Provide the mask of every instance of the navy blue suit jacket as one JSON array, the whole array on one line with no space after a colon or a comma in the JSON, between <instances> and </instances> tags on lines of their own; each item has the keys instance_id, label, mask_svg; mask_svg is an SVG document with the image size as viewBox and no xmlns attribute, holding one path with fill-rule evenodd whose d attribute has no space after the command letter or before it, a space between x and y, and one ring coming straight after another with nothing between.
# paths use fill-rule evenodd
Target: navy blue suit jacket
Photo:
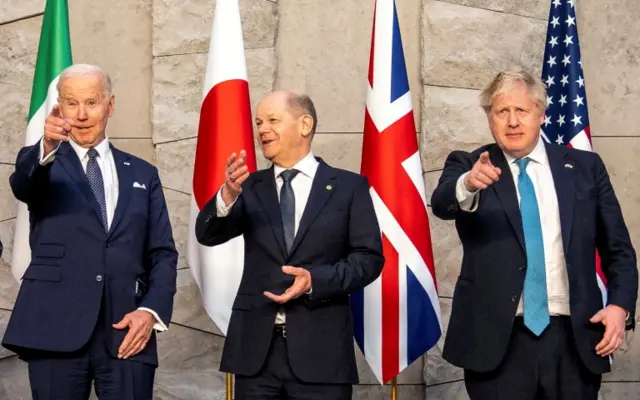
<instances>
[{"instance_id":1,"label":"navy blue suit jacket","mask_svg":"<svg viewBox=\"0 0 640 400\"><path fill-rule=\"evenodd\" d=\"M111 325L120 321L124 315L141 307L153 309L167 326L171 319L176 282L177 255L165 201L157 169L145 161L111 146L118 174L119 196L110 230L107 234L101 224L99 207L77 155L68 142L61 144L53 162L45 166L39 166L39 143L19 151L14 174L9 177L14 196L28 205L30 217L30 245L32 252L31 262L23 276L21 287L2 344L22 356L39 351L70 352L78 350L88 342L99 318L105 318L111 354L115 357L127 330L114 330ZM144 351L130 359L157 365L155 334ZM134 188L134 181L147 189ZM104 297L103 313L99 312Z\"/></svg>"},{"instance_id":2,"label":"navy blue suit jacket","mask_svg":"<svg viewBox=\"0 0 640 400\"><path fill-rule=\"evenodd\" d=\"M237 295L233 306L221 363L221 371L244 375L252 375L259 372L265 361L269 350L277 312L280 306L263 296L265 290L281 295L293 282L293 277L283 273L281 267L287 265L309 269L312 280L312 294L302 296L285 304L289 362L293 372L300 380L307 382L343 384L358 382L353 341L353 325L349 299L349 294L362 288L378 277L384 264L380 231L370 194L367 179L360 175L331 167L320 160L309 197L292 246L291 253L287 254L273 168L252 173L243 184L243 191L227 217L217 218L215 195L198 215L196 226L196 235L200 243L211 246L223 243L243 233L245 242L244 271Z\"/></svg>"},{"instance_id":3,"label":"navy blue suit jacket","mask_svg":"<svg viewBox=\"0 0 640 400\"><path fill-rule=\"evenodd\" d=\"M507 350L518 303L523 287L526 270L526 258L522 222L513 178L502 151L493 143L470 153L458 151L451 153L447 160L437 188L434 192L431 201L434 214L443 219L454 219L464 252L461 271L454 290L452 311L442 357L456 366L482 372L493 370L500 364ZM603 337L604 325L590 323L589 319L604 307L595 272L595 256L597 248L602 260L602 268L608 281L608 303L618 305L630 312L633 321L635 312L638 282L636 258L618 201L603 162L596 153L577 150L548 143L546 149L557 194L564 251L569 283L571 320L575 342L582 361L594 374L610 371L609 359L598 356L594 347ZM477 210L472 213L461 210L455 194L458 178L472 167L483 151L488 151L493 165L502 169L500 180L481 192Z\"/></svg>"}]
</instances>

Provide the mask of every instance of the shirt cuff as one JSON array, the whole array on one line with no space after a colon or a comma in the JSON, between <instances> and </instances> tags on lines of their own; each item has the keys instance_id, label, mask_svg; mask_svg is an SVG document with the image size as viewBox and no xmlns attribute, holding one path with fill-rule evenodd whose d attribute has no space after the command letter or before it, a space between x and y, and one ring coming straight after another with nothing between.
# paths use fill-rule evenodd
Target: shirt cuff
<instances>
[{"instance_id":1,"label":"shirt cuff","mask_svg":"<svg viewBox=\"0 0 640 400\"><path fill-rule=\"evenodd\" d=\"M478 205L479 191L472 192L467 189L464 184L464 180L469 173L468 172L461 175L457 181L456 190L456 198L459 204L461 209L468 212L476 212Z\"/></svg>"},{"instance_id":2,"label":"shirt cuff","mask_svg":"<svg viewBox=\"0 0 640 400\"><path fill-rule=\"evenodd\" d=\"M39 162L41 166L44 166L50 163L55 159L55 155L59 148L60 144L58 142L58 146L51 152L45 157L43 157L44 153L44 138L42 138L39 145L40 149L40 160Z\"/></svg>"},{"instance_id":3,"label":"shirt cuff","mask_svg":"<svg viewBox=\"0 0 640 400\"><path fill-rule=\"evenodd\" d=\"M229 213L233 206L237 200L237 199L232 202L229 206L227 206L222 198L221 191L222 191L222 187L221 187L218 192L216 196L216 208L217 216L220 217L226 217Z\"/></svg>"},{"instance_id":4,"label":"shirt cuff","mask_svg":"<svg viewBox=\"0 0 640 400\"><path fill-rule=\"evenodd\" d=\"M156 312L150 309L143 307L141 307L137 309L139 310L146 311L152 314L153 315L157 322L154 324L153 329L157 331L163 332L168 330L167 326L165 325Z\"/></svg>"}]
</instances>

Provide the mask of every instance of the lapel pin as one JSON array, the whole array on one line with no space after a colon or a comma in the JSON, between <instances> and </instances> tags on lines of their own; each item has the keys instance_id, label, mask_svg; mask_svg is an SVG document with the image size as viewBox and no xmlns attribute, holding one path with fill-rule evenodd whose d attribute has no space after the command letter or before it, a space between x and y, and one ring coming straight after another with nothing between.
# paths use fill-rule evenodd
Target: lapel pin
<instances>
[{"instance_id":1,"label":"lapel pin","mask_svg":"<svg viewBox=\"0 0 640 400\"><path fill-rule=\"evenodd\" d=\"M327 185L326 188L326 190L330 190L328 191L332 190L332 186L331 185Z\"/></svg>"},{"instance_id":2,"label":"lapel pin","mask_svg":"<svg viewBox=\"0 0 640 400\"><path fill-rule=\"evenodd\" d=\"M571 164L565 164L565 168L569 168L572 169L573 167L573 165Z\"/></svg>"},{"instance_id":3,"label":"lapel pin","mask_svg":"<svg viewBox=\"0 0 640 400\"><path fill-rule=\"evenodd\" d=\"M125 161L124 164L125 165L130 166L130 163Z\"/></svg>"}]
</instances>

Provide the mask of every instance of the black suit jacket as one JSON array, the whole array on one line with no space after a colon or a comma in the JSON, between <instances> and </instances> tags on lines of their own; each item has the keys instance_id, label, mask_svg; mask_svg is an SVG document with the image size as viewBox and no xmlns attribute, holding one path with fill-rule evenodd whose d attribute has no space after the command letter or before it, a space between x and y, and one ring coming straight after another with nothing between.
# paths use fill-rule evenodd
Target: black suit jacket
<instances>
[{"instance_id":1,"label":"black suit jacket","mask_svg":"<svg viewBox=\"0 0 640 400\"><path fill-rule=\"evenodd\" d=\"M19 153L10 182L15 197L28 205L30 216L30 232L31 262L24 274L16 302L1 345L23 356L36 355L40 352L71 352L81 349L90 339L99 318L104 318L109 351L115 357L128 330L115 330L111 326L139 307L153 309L167 326L171 319L176 282L177 253L162 188L157 169L146 161L111 147L118 175L119 196L110 230L106 233L101 221L99 207L77 155L69 143L62 142L52 163L40 166L39 141L36 145L23 148ZM130 359L154 365L158 363L155 333L144 350Z\"/></svg>"},{"instance_id":2,"label":"black suit jacket","mask_svg":"<svg viewBox=\"0 0 640 400\"><path fill-rule=\"evenodd\" d=\"M303 296L285 305L289 362L294 373L301 381L319 383L356 383L358 379L354 353L352 316L349 304L349 294L362 288L378 277L384 263L381 244L381 237L366 178L357 174L331 167L320 160L306 207L289 255L286 254L284 237L273 169L262 170L254 173L244 182L242 193L226 218L216 217L216 197L212 198L197 217L196 235L200 243L211 246L223 243L243 233L245 242L244 271L232 312L221 363L221 371L244 375L257 374L264 363L270 346L278 305L262 295L265 290L280 294L293 283L293 278L283 273L280 267L287 265L302 267L310 271L312 279L312 294Z\"/></svg>"},{"instance_id":3,"label":"black suit jacket","mask_svg":"<svg viewBox=\"0 0 640 400\"><path fill-rule=\"evenodd\" d=\"M513 178L502 151L495 144L483 147L471 153L457 151L450 154L439 182L431 200L434 214L443 219L454 219L464 252L461 271L454 290L453 307L443 352L444 358L455 365L475 371L490 371L498 366L506 353L526 271L526 260L522 222ZM636 258L618 201L601 158L595 153L577 150L548 143L546 149L557 194L564 250L569 283L571 320L577 349L584 364L595 374L610 371L609 359L598 356L594 350L604 333L604 325L590 323L589 319L603 307L595 272L596 248L601 256L603 270L608 282L608 303L618 305L629 311L633 320L635 312L638 282ZM477 210L472 213L461 210L455 195L457 181L460 175L470 170L482 152L487 151L494 166L502 169L500 180L481 192Z\"/></svg>"}]
</instances>

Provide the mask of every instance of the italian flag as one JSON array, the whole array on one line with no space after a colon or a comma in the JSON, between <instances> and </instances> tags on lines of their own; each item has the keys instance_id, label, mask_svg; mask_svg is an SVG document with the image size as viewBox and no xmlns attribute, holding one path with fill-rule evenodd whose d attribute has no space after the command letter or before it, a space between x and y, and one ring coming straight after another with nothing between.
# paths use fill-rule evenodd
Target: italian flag
<instances>
[{"instance_id":1,"label":"italian flag","mask_svg":"<svg viewBox=\"0 0 640 400\"><path fill-rule=\"evenodd\" d=\"M248 83L239 6L237 0L217 0L216 3L204 83L195 157L188 242L188 263L202 296L205 309L222 333L226 335L233 303L242 277L244 260L244 238L240 236L218 246L208 247L199 244L195 236L195 223L198 214L223 185L225 178L226 160L233 152L237 154L244 149L247 155L246 163L250 172L256 171L256 162Z\"/></svg>"},{"instance_id":2,"label":"italian flag","mask_svg":"<svg viewBox=\"0 0 640 400\"><path fill-rule=\"evenodd\" d=\"M64 69L72 64L72 59L69 28L68 7L67 0L48 0L45 8L38 50L29 113L25 145L29 146L37 143L43 135L45 119L57 101L58 93L56 87L59 75ZM29 243L29 214L26 204L19 202L15 230L13 247L12 274L19 283L30 261L31 255Z\"/></svg>"}]
</instances>

